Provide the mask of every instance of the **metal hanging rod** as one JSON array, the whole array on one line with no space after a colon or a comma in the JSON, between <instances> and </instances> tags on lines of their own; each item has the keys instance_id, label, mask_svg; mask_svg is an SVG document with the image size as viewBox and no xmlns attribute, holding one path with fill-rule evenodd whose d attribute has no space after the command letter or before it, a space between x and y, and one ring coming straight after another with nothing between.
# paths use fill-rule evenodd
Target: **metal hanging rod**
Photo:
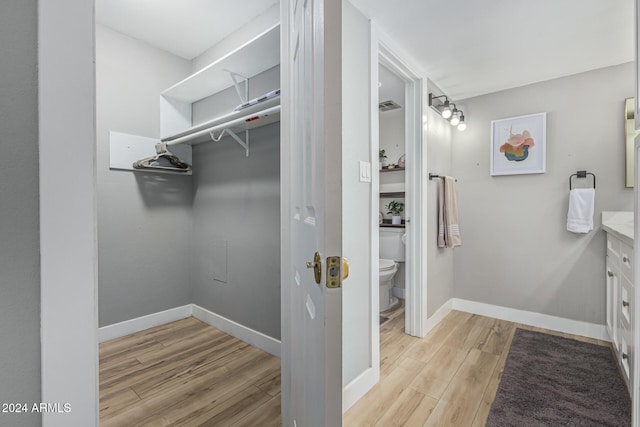
<instances>
[{"instance_id":1,"label":"metal hanging rod","mask_svg":"<svg viewBox=\"0 0 640 427\"><path fill-rule=\"evenodd\" d=\"M230 129L236 127L241 128L247 126L252 127L253 123L257 123L261 118L276 114L280 112L280 104L272 107L256 112L242 116L236 119L228 121L206 128L200 130L172 140L164 141L168 147L182 143L188 143L202 136L207 135L214 141L218 140L222 137L222 133L227 133L246 150L248 155L248 141L243 141ZM213 134L218 131L223 131L217 137Z\"/></svg>"}]
</instances>

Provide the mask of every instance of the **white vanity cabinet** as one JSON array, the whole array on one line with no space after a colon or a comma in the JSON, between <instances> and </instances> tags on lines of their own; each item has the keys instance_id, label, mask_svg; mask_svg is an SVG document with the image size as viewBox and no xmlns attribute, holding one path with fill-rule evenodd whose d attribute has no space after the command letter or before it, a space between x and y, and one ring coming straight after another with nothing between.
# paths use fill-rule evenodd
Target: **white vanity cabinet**
<instances>
[{"instance_id":1,"label":"white vanity cabinet","mask_svg":"<svg viewBox=\"0 0 640 427\"><path fill-rule=\"evenodd\" d=\"M607 233L606 268L606 319L607 327L621 372L630 392L634 389L632 385L634 368L633 359L635 346L633 340L634 322L632 305L634 299L633 268L633 227L630 234L628 224L605 223L603 216L603 228Z\"/></svg>"}]
</instances>

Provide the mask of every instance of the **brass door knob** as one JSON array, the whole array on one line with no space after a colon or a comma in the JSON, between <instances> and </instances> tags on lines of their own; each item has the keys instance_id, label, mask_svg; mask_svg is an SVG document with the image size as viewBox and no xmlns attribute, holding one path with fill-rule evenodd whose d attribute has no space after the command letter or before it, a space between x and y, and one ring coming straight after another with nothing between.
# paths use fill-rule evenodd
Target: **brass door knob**
<instances>
[{"instance_id":1,"label":"brass door knob","mask_svg":"<svg viewBox=\"0 0 640 427\"><path fill-rule=\"evenodd\" d=\"M342 280L344 280L348 278L349 274L349 263L348 259L343 257L342 260Z\"/></svg>"},{"instance_id":2,"label":"brass door knob","mask_svg":"<svg viewBox=\"0 0 640 427\"><path fill-rule=\"evenodd\" d=\"M315 270L314 271L314 277L316 284L320 284L321 283L322 275L322 260L320 254L316 251L314 255L314 260L311 262L307 262L306 264L306 268Z\"/></svg>"}]
</instances>

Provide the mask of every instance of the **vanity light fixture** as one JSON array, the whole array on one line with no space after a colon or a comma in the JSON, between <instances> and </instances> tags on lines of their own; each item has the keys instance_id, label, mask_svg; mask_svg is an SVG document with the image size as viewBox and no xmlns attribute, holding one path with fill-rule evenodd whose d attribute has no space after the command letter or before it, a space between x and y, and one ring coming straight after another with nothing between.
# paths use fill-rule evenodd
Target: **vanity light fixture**
<instances>
[{"instance_id":1,"label":"vanity light fixture","mask_svg":"<svg viewBox=\"0 0 640 427\"><path fill-rule=\"evenodd\" d=\"M429 106L442 115L442 117L449 121L452 126L457 126L459 131L464 131L466 128L463 111L458 109L455 103L451 102L446 95L435 96L433 93L429 93ZM444 101L440 100L444 97Z\"/></svg>"}]
</instances>

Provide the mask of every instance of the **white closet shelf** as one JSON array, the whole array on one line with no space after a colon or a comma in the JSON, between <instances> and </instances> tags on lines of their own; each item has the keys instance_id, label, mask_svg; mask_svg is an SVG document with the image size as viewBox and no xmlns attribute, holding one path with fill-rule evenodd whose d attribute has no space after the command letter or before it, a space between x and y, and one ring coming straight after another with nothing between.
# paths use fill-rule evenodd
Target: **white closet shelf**
<instances>
[{"instance_id":1,"label":"white closet shelf","mask_svg":"<svg viewBox=\"0 0 640 427\"><path fill-rule=\"evenodd\" d=\"M162 142L166 142L168 146L180 144L194 144L214 140L219 137L220 133L226 130L237 131L244 131L268 125L280 121L280 97L276 97L242 110L223 115L175 134L168 137L162 138Z\"/></svg>"},{"instance_id":2,"label":"white closet shelf","mask_svg":"<svg viewBox=\"0 0 640 427\"><path fill-rule=\"evenodd\" d=\"M276 66L280 64L280 26L277 24L211 64L161 93L162 96L185 102L192 103L233 86L233 83L229 76L230 72L249 78Z\"/></svg>"}]
</instances>

